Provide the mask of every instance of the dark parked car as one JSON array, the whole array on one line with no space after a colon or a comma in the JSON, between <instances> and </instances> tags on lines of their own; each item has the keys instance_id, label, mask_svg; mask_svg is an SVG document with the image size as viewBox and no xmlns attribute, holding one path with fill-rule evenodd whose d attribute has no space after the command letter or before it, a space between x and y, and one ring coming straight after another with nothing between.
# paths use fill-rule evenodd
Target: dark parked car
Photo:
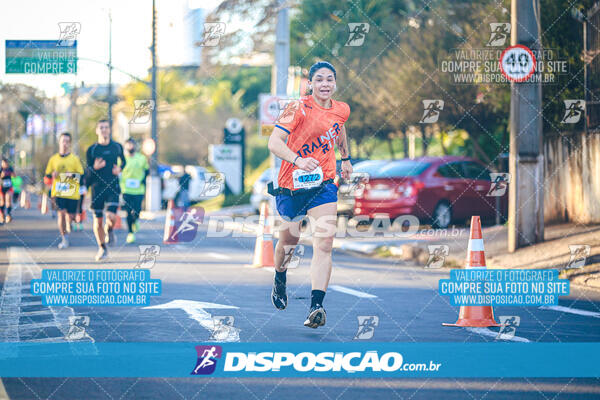
<instances>
[{"instance_id":1,"label":"dark parked car","mask_svg":"<svg viewBox=\"0 0 600 400\"><path fill-rule=\"evenodd\" d=\"M354 214L374 218L383 214L393 218L408 214L415 215L422 223L426 221L439 228L445 228L453 221L462 221L473 215L478 215L485 219L496 218L496 199L487 195L491 185L490 171L482 164L472 158L453 156L425 157L413 159L404 159L382 163L381 160L366 161L355 166L354 171L369 174L369 181L362 191L358 192L355 199ZM506 215L507 197L505 193L500 202L500 210Z\"/></svg>"}]
</instances>

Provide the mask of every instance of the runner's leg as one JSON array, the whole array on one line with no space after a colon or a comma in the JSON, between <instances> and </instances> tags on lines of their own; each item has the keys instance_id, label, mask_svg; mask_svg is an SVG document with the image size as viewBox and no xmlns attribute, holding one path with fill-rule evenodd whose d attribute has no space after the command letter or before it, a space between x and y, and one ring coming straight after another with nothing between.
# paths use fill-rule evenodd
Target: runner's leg
<instances>
[{"instance_id":1,"label":"runner's leg","mask_svg":"<svg viewBox=\"0 0 600 400\"><path fill-rule=\"evenodd\" d=\"M309 208L308 213L310 220L313 238L313 255L311 263L311 281L313 290L319 290L325 292L327 288L331 274L332 266L332 251L333 241L336 230L336 225L337 203L326 203L310 209Z\"/></svg>"}]
</instances>

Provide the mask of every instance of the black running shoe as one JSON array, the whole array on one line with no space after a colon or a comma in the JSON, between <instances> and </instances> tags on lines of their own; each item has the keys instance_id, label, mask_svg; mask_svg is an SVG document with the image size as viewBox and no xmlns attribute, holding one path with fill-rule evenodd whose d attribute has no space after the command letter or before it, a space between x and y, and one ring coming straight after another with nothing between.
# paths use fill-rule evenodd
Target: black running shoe
<instances>
[{"instance_id":1,"label":"black running shoe","mask_svg":"<svg viewBox=\"0 0 600 400\"><path fill-rule=\"evenodd\" d=\"M274 280L271 296L272 303L277 309L282 310L286 309L287 303L286 284L278 282Z\"/></svg>"},{"instance_id":2,"label":"black running shoe","mask_svg":"<svg viewBox=\"0 0 600 400\"><path fill-rule=\"evenodd\" d=\"M303 325L311 328L315 328L325 325L326 321L326 313L322 305L318 304L310 308L308 317Z\"/></svg>"}]
</instances>

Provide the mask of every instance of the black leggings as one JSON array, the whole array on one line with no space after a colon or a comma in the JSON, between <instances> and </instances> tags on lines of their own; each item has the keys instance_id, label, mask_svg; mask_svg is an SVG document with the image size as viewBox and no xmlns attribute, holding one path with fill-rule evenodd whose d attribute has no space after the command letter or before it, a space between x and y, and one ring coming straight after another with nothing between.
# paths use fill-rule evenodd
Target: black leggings
<instances>
[{"instance_id":1,"label":"black leggings","mask_svg":"<svg viewBox=\"0 0 600 400\"><path fill-rule=\"evenodd\" d=\"M127 218L128 230L130 233L133 232L133 226L139 217L140 212L144 195L139 195L123 194L124 205L123 208L127 213Z\"/></svg>"}]
</instances>

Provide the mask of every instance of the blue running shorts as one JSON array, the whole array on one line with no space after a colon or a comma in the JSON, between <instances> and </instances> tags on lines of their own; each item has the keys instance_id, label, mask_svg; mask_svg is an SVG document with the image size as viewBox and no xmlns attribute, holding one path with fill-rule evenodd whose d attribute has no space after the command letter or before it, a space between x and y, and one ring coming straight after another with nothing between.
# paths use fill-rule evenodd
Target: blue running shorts
<instances>
[{"instance_id":1,"label":"blue running shorts","mask_svg":"<svg viewBox=\"0 0 600 400\"><path fill-rule=\"evenodd\" d=\"M293 220L300 216L306 215L308 210L323 204L333 202L337 202L337 193L338 187L333 183L329 183L319 188L308 192L293 195L281 194L276 196L276 204L277 210L281 216L287 218L285 219Z\"/></svg>"}]
</instances>

